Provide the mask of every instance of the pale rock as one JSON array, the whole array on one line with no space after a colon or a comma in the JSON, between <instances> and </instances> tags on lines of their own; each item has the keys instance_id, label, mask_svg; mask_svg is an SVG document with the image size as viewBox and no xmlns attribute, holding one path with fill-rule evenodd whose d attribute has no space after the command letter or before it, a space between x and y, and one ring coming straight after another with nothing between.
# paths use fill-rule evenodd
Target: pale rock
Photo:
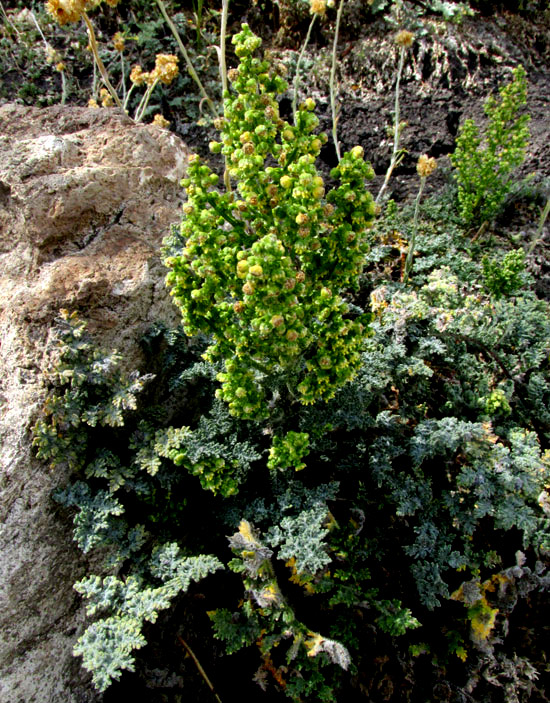
<instances>
[{"instance_id":1,"label":"pale rock","mask_svg":"<svg viewBox=\"0 0 550 703\"><path fill-rule=\"evenodd\" d=\"M182 192L179 184L187 161L187 150L179 138L160 128L136 124L116 110L59 107L40 109L10 104L0 107L0 437L2 447L0 473L0 701L8 703L81 703L101 700L71 651L84 623L83 605L71 585L84 575L85 564L72 540L70 523L51 499L52 491L67 481L67 476L54 473L33 457L31 427L41 412L45 391L43 373L52 349L52 327L60 308L76 310L103 347L122 350L127 368L138 368L142 359L137 339L154 320L174 322L178 317L165 288L159 248L172 223L179 221Z\"/></svg>"}]
</instances>

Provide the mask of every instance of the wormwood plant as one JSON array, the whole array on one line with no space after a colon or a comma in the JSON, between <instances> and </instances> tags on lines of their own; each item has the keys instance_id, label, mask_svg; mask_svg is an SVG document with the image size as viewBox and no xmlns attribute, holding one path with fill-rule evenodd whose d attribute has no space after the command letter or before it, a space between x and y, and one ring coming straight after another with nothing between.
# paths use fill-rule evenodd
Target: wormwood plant
<instances>
[{"instance_id":1,"label":"wormwood plant","mask_svg":"<svg viewBox=\"0 0 550 703\"><path fill-rule=\"evenodd\" d=\"M494 217L498 212L511 188L510 175L523 162L529 137L528 124L530 116L518 112L526 104L527 96L526 74L522 66L518 66L513 72L513 79L511 83L500 90L500 100L491 96L487 101L484 108L488 123L483 135L473 120L467 119L461 127L456 142L456 149L450 160L457 171L455 177L458 184L458 199L459 211L466 225L480 224Z\"/></svg>"},{"instance_id":2,"label":"wormwood plant","mask_svg":"<svg viewBox=\"0 0 550 703\"><path fill-rule=\"evenodd\" d=\"M167 278L172 295L182 314L185 331L191 336L203 331L213 340L203 358L211 362L223 361L224 367L218 378L222 385L217 395L228 403L231 414L247 419L267 417L266 377L281 376L303 404L333 397L337 389L350 380L358 369L366 317L353 315L341 292L357 287L367 248L367 232L374 218L374 202L364 183L374 172L364 160L361 146L346 154L330 175L340 183L325 196L324 182L314 165L326 136L312 133L318 123L313 99L307 99L296 113L294 126L280 117L276 96L286 91L287 83L269 63L253 56L262 41L245 26L232 40L241 65L228 74L235 92L226 92L220 142L211 143L212 150L228 156L230 182L236 182L235 190L217 190L218 176L195 156L191 158L187 178L182 181L188 195L181 231L169 240L165 263L171 270Z\"/></svg>"}]
</instances>

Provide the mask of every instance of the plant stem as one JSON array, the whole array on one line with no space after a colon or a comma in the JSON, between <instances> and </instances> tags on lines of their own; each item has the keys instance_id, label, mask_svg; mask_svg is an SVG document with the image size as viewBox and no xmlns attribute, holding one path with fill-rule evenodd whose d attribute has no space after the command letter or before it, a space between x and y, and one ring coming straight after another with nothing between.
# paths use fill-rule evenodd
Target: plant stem
<instances>
[{"instance_id":1,"label":"plant stem","mask_svg":"<svg viewBox=\"0 0 550 703\"><path fill-rule=\"evenodd\" d=\"M61 105L65 105L66 103L67 98L68 94L67 79L66 78L65 72L64 70L59 73L61 73L62 91L61 101Z\"/></svg>"},{"instance_id":2,"label":"plant stem","mask_svg":"<svg viewBox=\"0 0 550 703\"><path fill-rule=\"evenodd\" d=\"M18 37L22 36L21 35L16 26L10 21L8 16L5 10L2 2L0 2L0 7L5 20L6 25L12 30L14 31L17 36ZM36 24L36 18L35 20L34 15L31 10L31 14ZM42 35L42 33L39 27L40 34L41 33Z\"/></svg>"},{"instance_id":3,"label":"plant stem","mask_svg":"<svg viewBox=\"0 0 550 703\"><path fill-rule=\"evenodd\" d=\"M129 100L135 87L136 86L133 82L126 94L123 105L123 109L127 112L127 107L129 103Z\"/></svg>"},{"instance_id":4,"label":"plant stem","mask_svg":"<svg viewBox=\"0 0 550 703\"><path fill-rule=\"evenodd\" d=\"M341 154L337 136L337 124L338 118L336 112L336 89L335 85L336 67L336 56L338 39L340 24L344 2L344 0L340 0L340 2L337 13L335 30L332 53L332 62L330 76L330 100L332 116L332 132L333 140L338 161L341 161Z\"/></svg>"},{"instance_id":5,"label":"plant stem","mask_svg":"<svg viewBox=\"0 0 550 703\"><path fill-rule=\"evenodd\" d=\"M97 82L97 66L95 61L92 61L93 67L92 89L92 97L96 100L98 95Z\"/></svg>"},{"instance_id":6,"label":"plant stem","mask_svg":"<svg viewBox=\"0 0 550 703\"><path fill-rule=\"evenodd\" d=\"M400 56L397 74L395 93L394 110L394 137L393 150L390 162L384 181L376 198L374 203L379 204L382 197L386 189L394 169L399 164L402 159L402 154L399 153L399 141L401 133L400 118L400 83L403 71L406 48L402 46L400 49Z\"/></svg>"},{"instance_id":7,"label":"plant stem","mask_svg":"<svg viewBox=\"0 0 550 703\"><path fill-rule=\"evenodd\" d=\"M411 270L414 256L414 249L418 226L418 219L420 199L426 182L426 177L421 177L419 190L415 202L415 206L412 232L409 244L409 247L405 263L405 267L403 279L404 285L408 282L410 270Z\"/></svg>"},{"instance_id":8,"label":"plant stem","mask_svg":"<svg viewBox=\"0 0 550 703\"><path fill-rule=\"evenodd\" d=\"M147 87L147 89L142 98L139 104L134 117L134 121L137 123L141 122L151 96L155 88L159 81L159 79L155 79L153 83Z\"/></svg>"},{"instance_id":9,"label":"plant stem","mask_svg":"<svg viewBox=\"0 0 550 703\"><path fill-rule=\"evenodd\" d=\"M218 703L222 703L211 682L202 666L193 651L184 639L178 634L178 639L180 643L186 650L189 654L193 660L198 670L211 691L218 702Z\"/></svg>"},{"instance_id":10,"label":"plant stem","mask_svg":"<svg viewBox=\"0 0 550 703\"><path fill-rule=\"evenodd\" d=\"M208 105L213 115L216 116L217 112L213 102L207 94L199 77L194 68L189 56L181 39L176 26L167 13L163 0L156 0L157 4L177 43L180 51L184 58L188 72L196 84L204 100Z\"/></svg>"},{"instance_id":11,"label":"plant stem","mask_svg":"<svg viewBox=\"0 0 550 703\"><path fill-rule=\"evenodd\" d=\"M123 98L123 106L127 105L126 104L126 98L127 94L125 78L125 67L123 55L122 51L120 52L121 72L121 78Z\"/></svg>"},{"instance_id":12,"label":"plant stem","mask_svg":"<svg viewBox=\"0 0 550 703\"><path fill-rule=\"evenodd\" d=\"M292 112L295 124L296 123L297 103L298 92L301 63L302 63L306 49L310 39L312 31L317 15L314 13L309 26L305 40L298 58L294 80L293 89L294 94L292 104Z\"/></svg>"},{"instance_id":13,"label":"plant stem","mask_svg":"<svg viewBox=\"0 0 550 703\"><path fill-rule=\"evenodd\" d=\"M549 195L545 206L541 213L537 230L535 237L533 239L527 252L527 256L530 256L534 250L537 244L539 244L542 240L542 231L547 218L550 213L550 197Z\"/></svg>"},{"instance_id":14,"label":"plant stem","mask_svg":"<svg viewBox=\"0 0 550 703\"><path fill-rule=\"evenodd\" d=\"M90 44L94 59L103 81L107 89L111 95L117 107L122 108L122 104L115 90L110 81L105 67L99 55L98 47L94 29L90 19L86 12L82 12L82 16L87 27Z\"/></svg>"},{"instance_id":15,"label":"plant stem","mask_svg":"<svg viewBox=\"0 0 550 703\"><path fill-rule=\"evenodd\" d=\"M34 12L30 11L30 14L35 25L45 45L47 51L50 47L50 46L45 37L38 22L34 13ZM6 19L7 21L7 16L5 12L3 12ZM2 5L2 9L3 11L3 7Z\"/></svg>"},{"instance_id":16,"label":"plant stem","mask_svg":"<svg viewBox=\"0 0 550 703\"><path fill-rule=\"evenodd\" d=\"M226 62L226 41L227 25L229 0L222 0L222 10L220 32L220 42L219 61L219 65L222 89L222 97L224 97L228 89L227 71Z\"/></svg>"},{"instance_id":17,"label":"plant stem","mask_svg":"<svg viewBox=\"0 0 550 703\"><path fill-rule=\"evenodd\" d=\"M228 13L229 0L222 0L222 10L220 32L220 48L218 53L220 74L222 87L222 105L228 94L228 86L226 60L226 40ZM229 158L226 153L225 158L224 182L227 192L231 193L231 185L229 173Z\"/></svg>"},{"instance_id":18,"label":"plant stem","mask_svg":"<svg viewBox=\"0 0 550 703\"><path fill-rule=\"evenodd\" d=\"M47 53L54 50L53 49L47 40L43 33L35 15L34 12L30 11L30 14L35 25L40 35L45 46L46 52ZM65 105L66 103L68 93L66 76L64 71L60 71L61 75L62 90L61 101L61 105ZM4 15L8 18L4 11ZM3 11L3 5L2 8Z\"/></svg>"}]
</instances>

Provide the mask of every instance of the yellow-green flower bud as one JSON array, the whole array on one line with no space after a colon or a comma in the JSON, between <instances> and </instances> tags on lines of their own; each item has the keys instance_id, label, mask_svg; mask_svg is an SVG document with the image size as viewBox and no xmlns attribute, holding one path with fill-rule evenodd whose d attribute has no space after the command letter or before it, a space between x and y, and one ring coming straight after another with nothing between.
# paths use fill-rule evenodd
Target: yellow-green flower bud
<instances>
[{"instance_id":1,"label":"yellow-green flower bud","mask_svg":"<svg viewBox=\"0 0 550 703\"><path fill-rule=\"evenodd\" d=\"M320 151L322 144L321 140L318 138L314 138L311 143L311 150L316 153Z\"/></svg>"},{"instance_id":2,"label":"yellow-green flower bud","mask_svg":"<svg viewBox=\"0 0 550 703\"><path fill-rule=\"evenodd\" d=\"M242 260L237 262L237 274L240 278L244 278L246 275L249 269L248 268L248 264L246 260Z\"/></svg>"}]
</instances>

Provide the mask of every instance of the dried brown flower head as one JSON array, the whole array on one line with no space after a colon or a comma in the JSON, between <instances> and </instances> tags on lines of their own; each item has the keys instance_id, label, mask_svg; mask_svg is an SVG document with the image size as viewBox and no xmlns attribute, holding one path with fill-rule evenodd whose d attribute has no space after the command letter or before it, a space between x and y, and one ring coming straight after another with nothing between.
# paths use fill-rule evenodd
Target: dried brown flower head
<instances>
[{"instance_id":1,"label":"dried brown flower head","mask_svg":"<svg viewBox=\"0 0 550 703\"><path fill-rule=\"evenodd\" d=\"M131 70L130 77L130 81L137 86L143 85L146 81L149 74L145 73L140 65L135 65Z\"/></svg>"},{"instance_id":2,"label":"dried brown flower head","mask_svg":"<svg viewBox=\"0 0 550 703\"><path fill-rule=\"evenodd\" d=\"M423 178L430 176L436 169L437 165L435 158L429 157L425 154L424 154L419 157L417 164L417 171L419 175Z\"/></svg>"},{"instance_id":3,"label":"dried brown flower head","mask_svg":"<svg viewBox=\"0 0 550 703\"><path fill-rule=\"evenodd\" d=\"M119 52L123 52L125 47L125 41L123 36L121 32L117 32L113 37L112 39L115 50Z\"/></svg>"},{"instance_id":4,"label":"dried brown flower head","mask_svg":"<svg viewBox=\"0 0 550 703\"><path fill-rule=\"evenodd\" d=\"M413 43L415 38L413 33L407 30L401 30L396 34L395 39L395 43L399 46L405 48L410 48Z\"/></svg>"},{"instance_id":5,"label":"dried brown flower head","mask_svg":"<svg viewBox=\"0 0 550 703\"><path fill-rule=\"evenodd\" d=\"M100 91L100 97L102 106L106 108L108 107L112 107L114 103L112 96L106 88L102 88Z\"/></svg>"},{"instance_id":6,"label":"dried brown flower head","mask_svg":"<svg viewBox=\"0 0 550 703\"><path fill-rule=\"evenodd\" d=\"M158 80L167 85L171 84L178 74L178 59L175 55L159 54L156 57L155 67L151 74L155 80Z\"/></svg>"},{"instance_id":7,"label":"dried brown flower head","mask_svg":"<svg viewBox=\"0 0 550 703\"><path fill-rule=\"evenodd\" d=\"M326 12L327 5L326 0L310 0L310 13L320 16L324 16Z\"/></svg>"},{"instance_id":8,"label":"dried brown flower head","mask_svg":"<svg viewBox=\"0 0 550 703\"><path fill-rule=\"evenodd\" d=\"M154 115L154 116L152 124L161 128L168 129L170 125L170 122L164 118L164 116L160 113L158 113Z\"/></svg>"},{"instance_id":9,"label":"dried brown flower head","mask_svg":"<svg viewBox=\"0 0 550 703\"><path fill-rule=\"evenodd\" d=\"M87 0L47 0L46 7L47 12L62 26L68 23L79 21L86 7Z\"/></svg>"}]
</instances>

